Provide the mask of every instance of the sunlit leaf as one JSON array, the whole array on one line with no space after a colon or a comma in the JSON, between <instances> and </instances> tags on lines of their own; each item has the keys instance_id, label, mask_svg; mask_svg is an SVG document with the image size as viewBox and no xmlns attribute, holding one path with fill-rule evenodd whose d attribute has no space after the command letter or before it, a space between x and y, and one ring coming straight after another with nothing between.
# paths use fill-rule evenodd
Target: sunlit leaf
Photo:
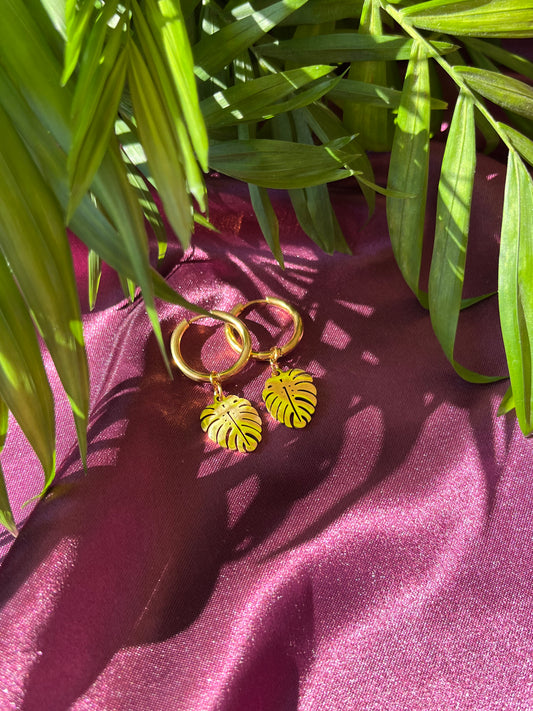
<instances>
[{"instance_id":1,"label":"sunlit leaf","mask_svg":"<svg viewBox=\"0 0 533 711\"><path fill-rule=\"evenodd\" d=\"M202 102L201 106L208 128L234 124L244 121L258 121L305 105L318 99L330 90L341 79L337 77L314 84L306 91L301 91L285 101L282 100L304 86L330 73L332 66L316 65L257 78L216 93Z\"/></svg>"},{"instance_id":2,"label":"sunlit leaf","mask_svg":"<svg viewBox=\"0 0 533 711\"><path fill-rule=\"evenodd\" d=\"M499 123L499 127L503 130L510 140L513 146L528 163L533 167L533 141L515 129L505 124Z\"/></svg>"},{"instance_id":3,"label":"sunlit leaf","mask_svg":"<svg viewBox=\"0 0 533 711\"><path fill-rule=\"evenodd\" d=\"M509 386L504 395L501 401L497 411L497 416L502 416L515 409L515 406L513 394L511 385Z\"/></svg>"},{"instance_id":4,"label":"sunlit leaf","mask_svg":"<svg viewBox=\"0 0 533 711\"><path fill-rule=\"evenodd\" d=\"M337 180L353 175L353 171L345 169L342 149L336 150L336 145L324 146L312 146L270 139L253 139L249 141L228 141L210 146L210 167L220 172L263 187L272 188L294 188L307 187Z\"/></svg>"},{"instance_id":5,"label":"sunlit leaf","mask_svg":"<svg viewBox=\"0 0 533 711\"><path fill-rule=\"evenodd\" d=\"M522 432L527 435L533 431L532 407L533 403L532 368L533 328L533 282L531 278L533 271L533 181L527 170L515 152L511 150L509 154L503 211L498 282L500 319L511 384L516 412Z\"/></svg>"},{"instance_id":6,"label":"sunlit leaf","mask_svg":"<svg viewBox=\"0 0 533 711\"><path fill-rule=\"evenodd\" d=\"M2 4L2 21L0 25L0 63L11 80L20 90L37 118L52 134L65 151L69 149L71 140L70 119L71 96L67 90L61 90L60 84L61 64L48 45L42 32L34 21L30 7L39 0L30 0L26 3L22 3L18 0L5 0Z\"/></svg>"},{"instance_id":7,"label":"sunlit leaf","mask_svg":"<svg viewBox=\"0 0 533 711\"><path fill-rule=\"evenodd\" d=\"M142 173L126 157L125 161L128 173L128 181L137 194L137 198L145 217L153 231L158 243L158 259L162 259L166 253L168 244L167 231L159 210L159 208Z\"/></svg>"},{"instance_id":8,"label":"sunlit leaf","mask_svg":"<svg viewBox=\"0 0 533 711\"><path fill-rule=\"evenodd\" d=\"M530 37L533 31L533 3L529 0L450 0L446 2L439 0L431 0L427 2L412 5L402 9L402 15L414 26L433 31L458 35L469 35L489 37Z\"/></svg>"},{"instance_id":9,"label":"sunlit leaf","mask_svg":"<svg viewBox=\"0 0 533 711\"><path fill-rule=\"evenodd\" d=\"M179 148L179 152L185 173L188 190L196 199L202 211L206 211L206 189L202 174L199 168L188 131L183 118L175 84L171 78L167 65L137 3L133 0L132 5L134 12L133 16L136 31L142 53L156 90L159 94L168 116L168 126L172 130L175 143ZM132 153L133 147L130 143L126 150L132 162L139 166ZM140 150L144 156L143 148L139 144L134 148ZM121 139L122 144L126 137L122 134Z\"/></svg>"},{"instance_id":10,"label":"sunlit leaf","mask_svg":"<svg viewBox=\"0 0 533 711\"><path fill-rule=\"evenodd\" d=\"M98 105L90 118L85 119L74 129L72 146L68 156L67 165L71 188L71 196L66 218L69 222L72 215L89 188L106 151L113 132L115 117L124 85L128 55L125 49L114 60L114 64L107 76L102 76L102 84L98 92ZM102 70L109 68L102 64Z\"/></svg>"},{"instance_id":11,"label":"sunlit leaf","mask_svg":"<svg viewBox=\"0 0 533 711\"><path fill-rule=\"evenodd\" d=\"M43 363L36 331L27 307L4 258L0 252L0 342L2 346L0 361L0 402L5 404L12 412L43 466L46 481L51 482L55 472L55 435L54 402Z\"/></svg>"},{"instance_id":12,"label":"sunlit leaf","mask_svg":"<svg viewBox=\"0 0 533 711\"><path fill-rule=\"evenodd\" d=\"M461 92L453 115L441 169L437 207L435 238L429 281L428 296L430 315L433 328L447 358L461 377L471 382L489 382L494 379L480 374L466 368L454 359L454 347L461 304L468 239L471 203L476 163L474 108L471 96Z\"/></svg>"},{"instance_id":13,"label":"sunlit leaf","mask_svg":"<svg viewBox=\"0 0 533 711\"><path fill-rule=\"evenodd\" d=\"M234 57L239 55L288 16L295 10L304 5L307 0L281 0L261 10L223 27L217 32L212 35L206 36L193 47L196 74L201 80L205 80L230 63ZM308 64L312 64L318 60L313 59Z\"/></svg>"},{"instance_id":14,"label":"sunlit leaf","mask_svg":"<svg viewBox=\"0 0 533 711\"><path fill-rule=\"evenodd\" d=\"M160 47L164 50L167 65L176 87L188 132L203 171L207 171L208 143L207 133L199 104L195 78L193 57L187 35L184 18L181 9L179 0L145 0L145 11L152 29Z\"/></svg>"},{"instance_id":15,"label":"sunlit leaf","mask_svg":"<svg viewBox=\"0 0 533 711\"><path fill-rule=\"evenodd\" d=\"M529 118L533 117L533 87L518 80L501 74L474 67L454 67L454 71L458 72L471 88L486 98L495 103L518 114Z\"/></svg>"},{"instance_id":16,"label":"sunlit leaf","mask_svg":"<svg viewBox=\"0 0 533 711\"><path fill-rule=\"evenodd\" d=\"M70 250L59 205L28 153L7 115L0 108L0 131L4 139L0 151L0 247L10 266L54 362L72 408L83 458L86 450L86 426L88 410L88 375L79 305ZM52 474L48 473L46 485L50 483Z\"/></svg>"},{"instance_id":17,"label":"sunlit leaf","mask_svg":"<svg viewBox=\"0 0 533 711\"><path fill-rule=\"evenodd\" d=\"M124 18L120 18L115 27L110 29L109 23L115 14L118 3L114 0L106 3L97 14L89 33L81 55L72 98L71 113L75 124L79 124L86 131L91 118L96 111L105 82L111 71L121 47L124 33Z\"/></svg>"},{"instance_id":18,"label":"sunlit leaf","mask_svg":"<svg viewBox=\"0 0 533 711\"><path fill-rule=\"evenodd\" d=\"M193 223L191 202L186 189L185 178L182 168L182 157L160 96L147 69L141 54L134 44L132 44L128 78L140 136L148 158L149 163L167 215L172 226L184 246L189 244Z\"/></svg>"},{"instance_id":19,"label":"sunlit leaf","mask_svg":"<svg viewBox=\"0 0 533 711\"><path fill-rule=\"evenodd\" d=\"M387 217L392 246L396 260L408 285L423 304L426 299L419 286L420 272L425 216L428 173L430 111L429 90L429 75L427 61L418 45L413 43L411 58L407 69L391 154L388 182L388 188L397 191L404 191L417 196L409 199L387 198Z\"/></svg>"},{"instance_id":20,"label":"sunlit leaf","mask_svg":"<svg viewBox=\"0 0 533 711\"><path fill-rule=\"evenodd\" d=\"M102 262L100 256L92 249L88 251L88 286L89 308L93 310L96 302L102 271Z\"/></svg>"},{"instance_id":21,"label":"sunlit leaf","mask_svg":"<svg viewBox=\"0 0 533 711\"><path fill-rule=\"evenodd\" d=\"M97 175L94 187L99 189L96 195L107 214L117 229L123 242L123 246L129 258L134 274L132 281L140 286L148 315L164 362L170 372L167 355L158 318L153 296L154 291L148 258L148 241L142 211L135 193L128 180L126 167L121 158L119 149L116 144L108 151ZM111 182L115 187L114 193L108 195L103 188Z\"/></svg>"},{"instance_id":22,"label":"sunlit leaf","mask_svg":"<svg viewBox=\"0 0 533 711\"><path fill-rule=\"evenodd\" d=\"M66 40L65 0L40 0L43 8L46 11L53 26L62 39Z\"/></svg>"},{"instance_id":23,"label":"sunlit leaf","mask_svg":"<svg viewBox=\"0 0 533 711\"><path fill-rule=\"evenodd\" d=\"M80 53L83 40L92 14L95 6L94 0L66 0L65 5L65 24L67 41L65 47L65 61L63 74L61 80L61 84L66 84L75 68Z\"/></svg>"}]
</instances>

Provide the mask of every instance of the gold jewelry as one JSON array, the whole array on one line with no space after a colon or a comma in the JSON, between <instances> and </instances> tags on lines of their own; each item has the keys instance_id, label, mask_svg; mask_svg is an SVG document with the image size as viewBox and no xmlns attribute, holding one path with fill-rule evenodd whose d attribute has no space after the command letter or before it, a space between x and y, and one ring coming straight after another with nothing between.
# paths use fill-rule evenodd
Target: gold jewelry
<instances>
[{"instance_id":1,"label":"gold jewelry","mask_svg":"<svg viewBox=\"0 0 533 711\"><path fill-rule=\"evenodd\" d=\"M277 364L278 359L291 351L299 342L303 335L303 323L300 315L294 307L280 299L271 296L251 301L246 304L238 304L230 311L234 316L238 316L246 309L256 304L267 304L281 309L290 314L293 324L293 331L287 343L282 346L275 346L267 351L250 351L250 357L258 360L269 361L272 374L266 381L262 394L263 400L269 413L273 418L289 427L302 428L308 424L315 410L317 402L317 392L311 375L303 370L294 368L282 371ZM237 340L236 332L231 325L227 324L225 328L228 341L234 350L239 351L245 346L243 340Z\"/></svg>"},{"instance_id":2,"label":"gold jewelry","mask_svg":"<svg viewBox=\"0 0 533 711\"><path fill-rule=\"evenodd\" d=\"M225 312L212 310L211 314L228 324L238 333L241 340L240 355L235 364L226 370L219 372L203 372L192 369L185 361L181 352L181 342L183 335L191 323L206 317L201 315L188 320L181 321L172 334L170 345L173 358L176 364L185 375L196 382L210 382L214 391L214 402L201 412L200 421L202 429L212 441L227 449L248 452L254 451L261 440L261 421L258 413L248 400L233 395L225 396L222 390L221 383L241 371L251 356L251 341L248 329L237 317Z\"/></svg>"}]
</instances>

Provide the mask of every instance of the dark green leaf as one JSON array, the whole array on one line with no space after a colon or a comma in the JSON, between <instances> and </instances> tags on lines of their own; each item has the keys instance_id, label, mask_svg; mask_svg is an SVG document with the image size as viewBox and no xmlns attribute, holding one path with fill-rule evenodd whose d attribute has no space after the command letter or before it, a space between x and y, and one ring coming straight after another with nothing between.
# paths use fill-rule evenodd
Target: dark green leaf
<instances>
[{"instance_id":1,"label":"dark green leaf","mask_svg":"<svg viewBox=\"0 0 533 711\"><path fill-rule=\"evenodd\" d=\"M329 109L321 103L316 103L303 109L307 122L313 132L323 144L350 134L349 132L337 116ZM369 210L369 217L373 214L375 207L375 192L367 186L374 183L374 175L371 163L363 149L356 140L352 140L349 144L353 151L351 159L347 160L347 165L355 171L355 177L367 202Z\"/></svg>"},{"instance_id":2,"label":"dark green leaf","mask_svg":"<svg viewBox=\"0 0 533 711\"><path fill-rule=\"evenodd\" d=\"M283 269L284 263L283 254L281 250L279 236L279 223L275 213L267 191L265 188L250 184L249 188L251 203L265 239L278 263Z\"/></svg>"},{"instance_id":3,"label":"dark green leaf","mask_svg":"<svg viewBox=\"0 0 533 711\"><path fill-rule=\"evenodd\" d=\"M349 33L328 34L309 38L299 38L262 44L256 47L256 52L262 56L275 58L293 62L298 66L304 66L317 62L328 64L361 61L371 61L409 59L413 40L404 37L391 35L378 37ZM432 42L433 47L442 53L455 50L455 45L442 42Z\"/></svg>"},{"instance_id":4,"label":"dark green leaf","mask_svg":"<svg viewBox=\"0 0 533 711\"><path fill-rule=\"evenodd\" d=\"M532 409L533 401L532 371L533 325L533 281L531 277L533 273L533 182L527 170L513 149L509 153L503 212L498 280L500 319L516 412L522 432L527 435L533 431Z\"/></svg>"},{"instance_id":5,"label":"dark green leaf","mask_svg":"<svg viewBox=\"0 0 533 711\"><path fill-rule=\"evenodd\" d=\"M482 40L473 37L463 41L468 51L474 50L488 57L497 63L502 65L523 76L533 80L533 63L524 57L517 54L513 53L490 41Z\"/></svg>"},{"instance_id":6,"label":"dark green leaf","mask_svg":"<svg viewBox=\"0 0 533 711\"><path fill-rule=\"evenodd\" d=\"M338 252L349 254L350 251L332 206L327 185L309 186L299 191L290 189L289 193L299 221L306 232L322 249L328 253ZM294 125L294 134L297 141L301 144L313 145L313 137L304 111L297 111L292 114ZM345 139L336 139L340 141Z\"/></svg>"},{"instance_id":7,"label":"dark green leaf","mask_svg":"<svg viewBox=\"0 0 533 711\"><path fill-rule=\"evenodd\" d=\"M382 108L394 109L400 106L402 92L394 89L372 83L365 82L348 79L341 79L338 84L328 92L328 98L336 102L352 102L357 105L362 104L367 104ZM444 101L432 97L430 100L430 108L433 110L446 109L448 104Z\"/></svg>"},{"instance_id":8,"label":"dark green leaf","mask_svg":"<svg viewBox=\"0 0 533 711\"><path fill-rule=\"evenodd\" d=\"M307 187L337 180L353 175L353 171L344 168L344 155L342 149L337 151L336 146L312 146L284 141L265 139L253 139L249 141L228 141L211 146L209 161L211 167L220 172L257 185L269 188L294 188Z\"/></svg>"},{"instance_id":9,"label":"dark green leaf","mask_svg":"<svg viewBox=\"0 0 533 711\"><path fill-rule=\"evenodd\" d=\"M362 0L326 0L309 0L306 4L297 10L279 24L286 25L296 26L308 24L312 25L329 23L344 19L356 17L360 14L363 4Z\"/></svg>"},{"instance_id":10,"label":"dark green leaf","mask_svg":"<svg viewBox=\"0 0 533 711\"><path fill-rule=\"evenodd\" d=\"M388 188L397 191L404 191L417 196L409 199L387 198L387 216L391 241L395 257L407 283L423 304L426 298L419 287L419 281L424 229L428 173L430 112L428 63L419 45L415 43L412 47L412 55L407 69L397 121L389 168Z\"/></svg>"}]
</instances>

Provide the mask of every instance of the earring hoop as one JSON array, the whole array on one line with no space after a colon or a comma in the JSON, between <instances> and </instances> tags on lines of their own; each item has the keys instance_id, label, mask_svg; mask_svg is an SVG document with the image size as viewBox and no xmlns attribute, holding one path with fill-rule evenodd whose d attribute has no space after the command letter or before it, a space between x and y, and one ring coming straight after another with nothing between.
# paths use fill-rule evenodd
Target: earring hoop
<instances>
[{"instance_id":1,"label":"earring hoop","mask_svg":"<svg viewBox=\"0 0 533 711\"><path fill-rule=\"evenodd\" d=\"M175 329L171 337L170 347L174 361L180 370L188 377L197 382L213 382L214 378L218 383L227 380L242 370L252 355L250 334L244 323L235 316L229 313L212 309L211 314L225 322L226 329L230 327L238 333L241 340L238 350L240 354L238 359L233 366L223 371L215 373L198 371L190 367L186 362L181 351L181 341L185 332L193 322L209 317L200 315L188 320L182 320Z\"/></svg>"},{"instance_id":2,"label":"earring hoop","mask_svg":"<svg viewBox=\"0 0 533 711\"><path fill-rule=\"evenodd\" d=\"M173 358L179 369L189 378L197 382L209 382L213 389L213 403L204 408L200 415L200 424L202 429L213 442L226 449L237 450L242 453L254 451L261 440L261 420L255 408L244 398L233 395L225 396L220 384L239 372L249 360L251 351L251 339L248 330L242 321L231 314L213 309L210 314L231 325L239 335L242 345L238 359L230 368L220 372L204 372L193 369L186 362L181 351L181 341L184 333L193 322L206 317L202 315L180 322L173 332L170 345Z\"/></svg>"},{"instance_id":3,"label":"earring hoop","mask_svg":"<svg viewBox=\"0 0 533 711\"><path fill-rule=\"evenodd\" d=\"M253 300L245 304L238 304L231 310L231 314L237 317L246 309L257 304L267 304L278 308L286 312L291 316L293 325L293 331L290 338L286 344L276 347L278 358L292 351L300 341L303 335L303 322L301 317L297 310L291 305L280 299L275 297L267 296L266 298ZM238 341L235 335L235 331L232 326L228 323L225 327L226 336L231 347L238 352L244 347L244 340ZM269 361L272 357L272 348L264 351L250 351L250 357L262 361Z\"/></svg>"}]
</instances>

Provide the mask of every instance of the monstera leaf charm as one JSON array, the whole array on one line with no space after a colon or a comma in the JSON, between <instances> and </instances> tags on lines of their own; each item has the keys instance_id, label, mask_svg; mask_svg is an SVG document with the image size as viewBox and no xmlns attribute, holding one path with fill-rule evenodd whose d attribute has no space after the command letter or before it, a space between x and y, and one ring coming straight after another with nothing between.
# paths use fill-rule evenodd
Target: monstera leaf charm
<instances>
[{"instance_id":1,"label":"monstera leaf charm","mask_svg":"<svg viewBox=\"0 0 533 711\"><path fill-rule=\"evenodd\" d=\"M257 412L248 400L233 395L220 397L215 395L213 404L205 408L200 415L201 427L212 441L225 448L242 452L249 452L254 451L261 440L261 421Z\"/></svg>"},{"instance_id":2,"label":"monstera leaf charm","mask_svg":"<svg viewBox=\"0 0 533 711\"><path fill-rule=\"evenodd\" d=\"M300 369L292 369L285 371L280 371L267 379L262 395L265 404L272 417L289 427L302 428L308 424L315 410L317 401L316 395L317 391L314 385L312 376Z\"/></svg>"}]
</instances>

